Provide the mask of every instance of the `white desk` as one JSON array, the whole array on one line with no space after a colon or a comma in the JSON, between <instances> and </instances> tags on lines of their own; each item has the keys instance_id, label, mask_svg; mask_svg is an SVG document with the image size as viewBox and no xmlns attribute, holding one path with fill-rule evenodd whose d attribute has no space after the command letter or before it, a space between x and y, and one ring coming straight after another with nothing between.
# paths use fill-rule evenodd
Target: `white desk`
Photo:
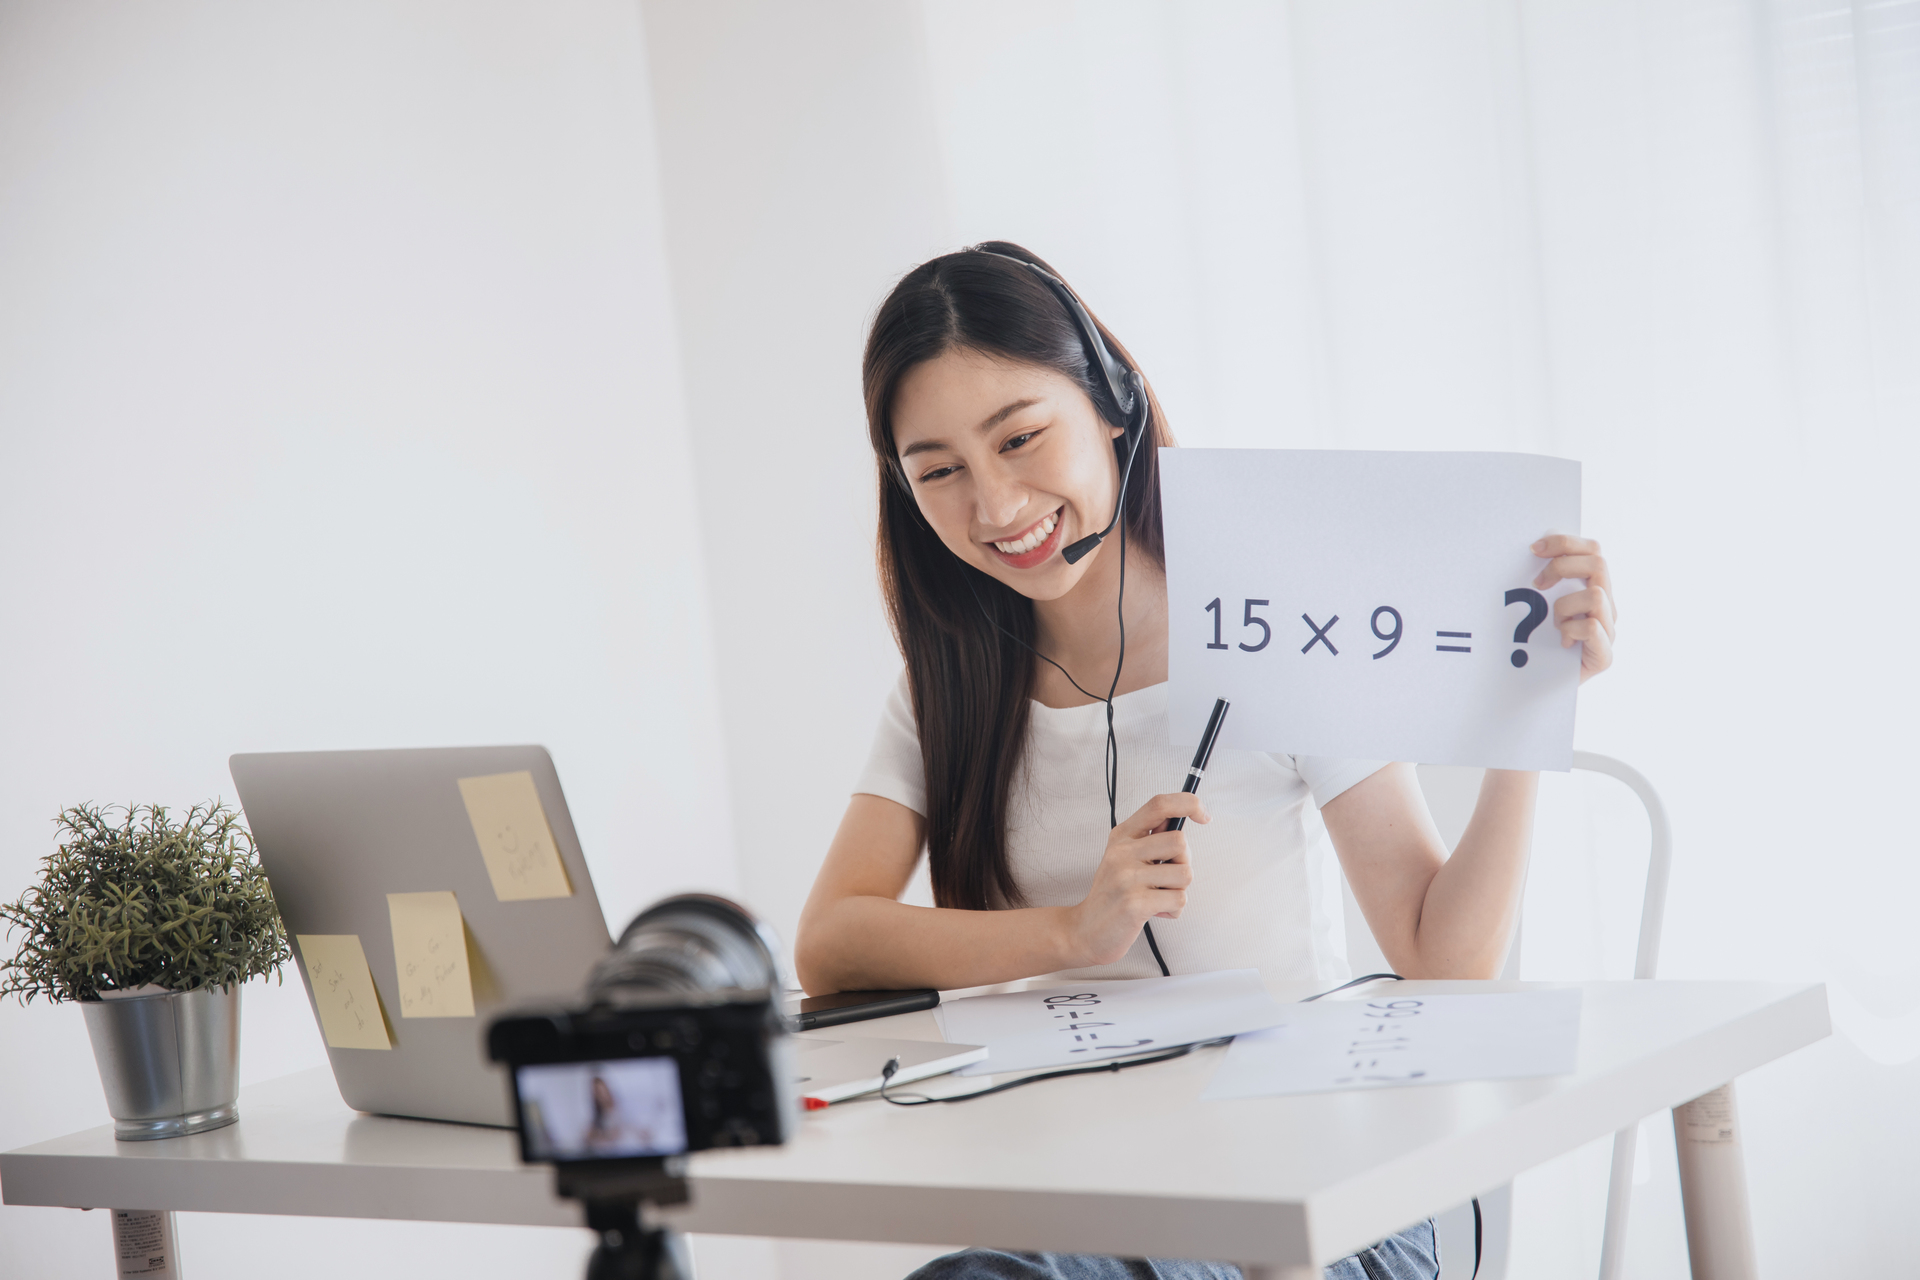
<instances>
[{"instance_id":1,"label":"white desk","mask_svg":"<svg viewBox=\"0 0 1920 1280\"><path fill-rule=\"evenodd\" d=\"M1124 1073L1055 1081L964 1104L908 1110L860 1100L809 1116L786 1148L705 1153L690 1160L693 1203L670 1218L686 1231L1223 1259L1291 1280L1576 1147L1695 1097L1829 1033L1823 986L1645 981L1585 984L1579 1072L1568 1077L1219 1102L1198 1101L1221 1049ZM117 1143L106 1126L0 1155L6 1203L579 1226L578 1208L552 1197L548 1172L521 1167L509 1132L354 1114L341 1102L325 1069L244 1089L237 1126L164 1142ZM930 1013L917 1013L813 1034L938 1038ZM1407 983L1407 992L1514 990L1522 984Z\"/></svg>"}]
</instances>

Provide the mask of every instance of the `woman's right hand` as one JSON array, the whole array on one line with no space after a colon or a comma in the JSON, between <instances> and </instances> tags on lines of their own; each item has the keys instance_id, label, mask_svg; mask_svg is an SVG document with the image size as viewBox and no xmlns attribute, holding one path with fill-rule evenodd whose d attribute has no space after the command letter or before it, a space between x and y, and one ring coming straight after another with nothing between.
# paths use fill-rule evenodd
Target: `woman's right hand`
<instances>
[{"instance_id":1,"label":"woman's right hand","mask_svg":"<svg viewBox=\"0 0 1920 1280\"><path fill-rule=\"evenodd\" d=\"M1178 918L1186 904L1186 891L1193 879L1185 833L1161 830L1170 818L1181 817L1204 824L1211 820L1194 794L1170 793L1156 796L1111 831L1104 855L1086 899L1070 910L1072 936L1083 965L1109 964L1119 961L1140 934L1144 923L1153 918Z\"/></svg>"}]
</instances>

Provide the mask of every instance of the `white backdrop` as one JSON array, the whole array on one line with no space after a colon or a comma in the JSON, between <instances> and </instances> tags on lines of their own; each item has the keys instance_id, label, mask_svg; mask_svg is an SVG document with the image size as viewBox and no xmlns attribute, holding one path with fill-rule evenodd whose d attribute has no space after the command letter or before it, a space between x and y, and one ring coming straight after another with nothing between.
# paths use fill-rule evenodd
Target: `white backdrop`
<instances>
[{"instance_id":1,"label":"white backdrop","mask_svg":"<svg viewBox=\"0 0 1920 1280\"><path fill-rule=\"evenodd\" d=\"M926 255L988 236L1021 240L1059 265L1138 354L1189 445L1538 449L1584 462L1586 530L1605 542L1621 583L1620 665L1583 694L1578 745L1634 761L1669 797L1679 845L1664 972L1829 980L1841 1035L1742 1082L1760 1256L1768 1276L1898 1271L1920 1104L1920 964L1904 941L1916 863L1908 814L1915 609L1901 577L1920 357L1920 3L1649 0L1125 4L680 0L551 5L99 5L15 3L0 7L0 541L6 733L0 891L24 883L60 804L124 794L187 801L221 791L233 749L535 739L554 748L612 917L666 887L732 884L789 932L896 667L872 587L871 488L857 389L861 329L890 280ZM1615 798L1555 783L1529 895L1559 944L1528 951L1530 976L1622 965L1620 912L1640 847ZM370 1277L455 1261L473 1276L571 1268L580 1244L566 1233L189 1218L195 1274L241 1274L249 1247L282 1238L321 1275L350 1240ZM0 1081L43 1105L0 1110L8 1146L97 1121L101 1110L77 1017L0 1005ZM1592 1151L1522 1180L1516 1276L1591 1275L1602 1199ZM703 1240L707 1276L899 1276L915 1252ZM104 1225L64 1211L0 1210L0 1272L61 1275L104 1257ZM250 993L249 1078L318 1060L304 1008L273 988ZM1668 1147L1649 1164L1636 1208L1634 1275L1682 1275Z\"/></svg>"},{"instance_id":2,"label":"white backdrop","mask_svg":"<svg viewBox=\"0 0 1920 1280\"><path fill-rule=\"evenodd\" d=\"M0 6L0 707L0 893L17 894L51 844L51 816L76 800L189 802L232 793L225 758L239 751L540 741L554 753L606 913L616 928L649 899L675 886L732 887L733 871L702 562L664 261L639 21L631 5L181 3L73 6L56 2ZM588 1235L547 1230L183 1215L187 1276L577 1275ZM78 1010L0 1003L0 1147L13 1148L106 1119ZM111 1273L105 1214L0 1208L0 1275L23 1280ZM254 983L244 998L244 1081L325 1063L297 976L283 987Z\"/></svg>"}]
</instances>

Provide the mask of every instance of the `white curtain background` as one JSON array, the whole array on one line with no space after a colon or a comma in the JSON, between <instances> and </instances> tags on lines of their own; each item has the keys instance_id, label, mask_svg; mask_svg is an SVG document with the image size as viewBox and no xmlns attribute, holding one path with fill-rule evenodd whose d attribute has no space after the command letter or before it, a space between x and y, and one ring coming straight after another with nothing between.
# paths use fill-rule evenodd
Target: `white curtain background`
<instances>
[{"instance_id":1,"label":"white curtain background","mask_svg":"<svg viewBox=\"0 0 1920 1280\"><path fill-rule=\"evenodd\" d=\"M679 302L727 314L709 337L687 326L690 403L705 449L779 440L779 460L702 473L729 505L703 497L706 522L733 522L748 490L849 550L758 545L750 563L713 558L717 599L756 582L831 581L861 606L812 610L789 644L822 679L804 692L718 635L731 715L783 704L797 727L758 720L753 752L786 734L782 773L733 772L743 883L776 905L805 883L859 761L889 662L874 670L866 471L791 470L858 453L857 334L887 283L924 255L992 236L1022 241L1060 267L1142 359L1186 445L1542 450L1583 461L1586 532L1602 540L1618 574L1623 633L1617 669L1583 691L1578 744L1634 762L1667 796L1679 844L1662 971L1669 977L1823 979L1831 984L1838 1036L1742 1082L1760 1255L1766 1275L1840 1274L1903 1266L1910 1141L1920 1129L1920 966L1906 942L1916 844L1909 812L1915 677L1903 650L1918 620L1902 567L1920 394L1920 4L1680 2L923 3L917 41L896 5L708 5L645 3L662 138L670 250ZM1549 778L1530 890L1527 976L1628 976L1647 832L1632 800L1605 781ZM1517 1184L1514 1276L1590 1276L1597 1266L1606 1151L1602 1144L1528 1175ZM1655 1123L1640 1167L1630 1270L1639 1277L1686 1274L1669 1129ZM785 368L813 369L808 396L737 364L747 314ZM680 114L668 84L697 82L727 110ZM787 1266L825 1265L821 1247L783 1246ZM757 163L711 175L747 146ZM845 280L868 282L857 308L844 299ZM724 241L701 218L728 217Z\"/></svg>"},{"instance_id":2,"label":"white curtain background","mask_svg":"<svg viewBox=\"0 0 1920 1280\"><path fill-rule=\"evenodd\" d=\"M1622 600L1619 665L1583 692L1577 745L1634 762L1666 795L1678 838L1663 974L1828 981L1838 1035L1741 1081L1760 1260L1766 1276L1901 1273L1920 1103L1920 961L1905 940L1915 890L1913 602L1905 565L1920 406L1920 1L1324 0L1293 4L654 0L513 4L0 3L0 387L7 722L1 893L25 883L60 804L127 793L196 799L221 787L234 749L544 738L555 750L612 915L687 883L733 887L789 934L897 666L872 587L871 488L857 382L863 325L890 282L920 258L988 236L1020 240L1056 263L1137 353L1186 445L1543 450L1584 462L1586 531L1607 546ZM1608 784L1550 778L1530 887L1526 977L1627 974L1645 825ZM451 1259L474 1277L573 1269L582 1245L573 1233L191 1216L184 1233L194 1275L280 1274L403 1276ZM0 1077L9 1147L104 1119L74 1011L0 1006ZM1518 1183L1515 1277L1591 1276L1597 1263L1605 1151L1589 1148ZM701 1239L702 1277L898 1277L933 1250ZM99 1214L0 1209L0 1273L70 1275L107 1260ZM1631 1274L1685 1275L1670 1138L1657 1123L1636 1196ZM223 584L252 612L213 635L75 616L76 583L143 617ZM318 1063L318 1040L282 991L258 1000L249 1076ZM537 620L497 630L470 621L493 588L469 552L497 555L548 593ZM497 511L532 512L509 538Z\"/></svg>"}]
</instances>

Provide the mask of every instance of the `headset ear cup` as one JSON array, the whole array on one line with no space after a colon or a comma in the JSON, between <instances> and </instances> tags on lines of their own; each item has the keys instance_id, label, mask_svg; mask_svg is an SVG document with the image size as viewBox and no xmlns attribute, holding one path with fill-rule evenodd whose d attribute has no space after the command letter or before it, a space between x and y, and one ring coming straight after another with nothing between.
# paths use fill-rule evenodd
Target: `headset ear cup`
<instances>
[{"instance_id":1,"label":"headset ear cup","mask_svg":"<svg viewBox=\"0 0 1920 1280\"><path fill-rule=\"evenodd\" d=\"M1116 437L1114 443L1124 465L1127 458L1135 449L1145 444L1143 437L1146 432L1150 411L1142 377L1137 371L1129 371L1126 382L1133 398L1132 410L1126 413L1126 424L1120 437Z\"/></svg>"}]
</instances>

